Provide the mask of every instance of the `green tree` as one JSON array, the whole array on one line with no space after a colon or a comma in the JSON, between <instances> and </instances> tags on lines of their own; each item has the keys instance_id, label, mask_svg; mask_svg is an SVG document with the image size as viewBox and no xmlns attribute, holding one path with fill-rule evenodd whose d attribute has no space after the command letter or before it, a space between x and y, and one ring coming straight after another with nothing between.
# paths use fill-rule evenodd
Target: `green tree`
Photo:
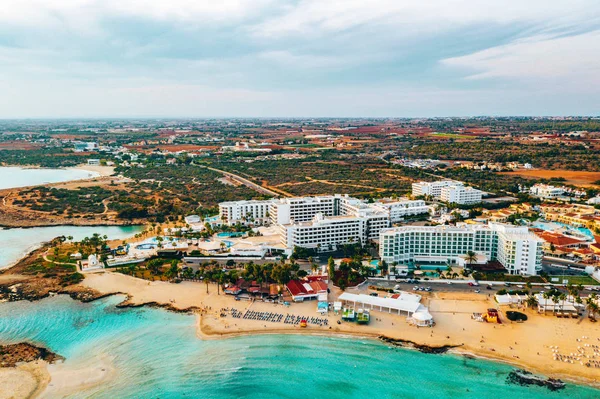
<instances>
[{"instance_id":1,"label":"green tree","mask_svg":"<svg viewBox=\"0 0 600 399\"><path fill-rule=\"evenodd\" d=\"M334 278L335 274L335 262L333 258L334 257L329 257L328 262L328 269L329 279L331 280Z\"/></svg>"}]
</instances>

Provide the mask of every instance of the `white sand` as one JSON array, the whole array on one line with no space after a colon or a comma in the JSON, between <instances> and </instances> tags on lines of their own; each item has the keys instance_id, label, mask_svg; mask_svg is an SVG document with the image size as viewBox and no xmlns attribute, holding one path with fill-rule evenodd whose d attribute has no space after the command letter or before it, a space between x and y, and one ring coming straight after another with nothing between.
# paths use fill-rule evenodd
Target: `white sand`
<instances>
[{"instance_id":1,"label":"white sand","mask_svg":"<svg viewBox=\"0 0 600 399\"><path fill-rule=\"evenodd\" d=\"M67 169L71 169L82 170L86 171L93 172L97 174L102 177L112 175L114 172L114 167L110 166L92 165L83 164L73 167Z\"/></svg>"},{"instance_id":2,"label":"white sand","mask_svg":"<svg viewBox=\"0 0 600 399\"><path fill-rule=\"evenodd\" d=\"M62 363L53 364L48 366L48 371L51 377L50 381L40 397L43 398L56 398L74 394L82 390L86 390L100 385L115 377L116 371L108 355L96 356L91 355L85 362L80 362L74 363L67 360Z\"/></svg>"},{"instance_id":3,"label":"white sand","mask_svg":"<svg viewBox=\"0 0 600 399\"><path fill-rule=\"evenodd\" d=\"M45 387L49 381L50 377L46 369L46 363L42 361L18 365L16 368L0 368L0 399L19 399L36 397Z\"/></svg>"}]
</instances>

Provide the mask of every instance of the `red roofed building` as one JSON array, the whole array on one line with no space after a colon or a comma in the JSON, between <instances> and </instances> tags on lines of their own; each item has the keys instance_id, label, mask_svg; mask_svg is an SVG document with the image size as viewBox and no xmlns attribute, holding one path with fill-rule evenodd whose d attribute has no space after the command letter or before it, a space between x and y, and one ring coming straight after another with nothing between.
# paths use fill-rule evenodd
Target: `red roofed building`
<instances>
[{"instance_id":1,"label":"red roofed building","mask_svg":"<svg viewBox=\"0 0 600 399\"><path fill-rule=\"evenodd\" d=\"M319 294L327 293L327 284L322 281L312 281L292 280L287 283L286 287L295 302L300 302L306 300L318 299Z\"/></svg>"},{"instance_id":2,"label":"red roofed building","mask_svg":"<svg viewBox=\"0 0 600 399\"><path fill-rule=\"evenodd\" d=\"M322 281L326 283L328 282L328 275L309 275L305 277L309 282L316 281Z\"/></svg>"},{"instance_id":3,"label":"red roofed building","mask_svg":"<svg viewBox=\"0 0 600 399\"><path fill-rule=\"evenodd\" d=\"M545 241L550 244L552 244L556 247L560 248L565 247L571 247L578 246L585 243L581 240L570 237L557 233L548 232L535 229L534 231L536 235L537 235Z\"/></svg>"}]
</instances>

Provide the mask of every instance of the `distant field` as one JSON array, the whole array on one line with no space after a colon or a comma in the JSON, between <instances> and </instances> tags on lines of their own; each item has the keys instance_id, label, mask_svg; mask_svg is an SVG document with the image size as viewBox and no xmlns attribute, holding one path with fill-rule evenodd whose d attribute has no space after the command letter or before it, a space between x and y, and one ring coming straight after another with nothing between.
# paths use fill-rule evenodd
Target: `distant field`
<instances>
[{"instance_id":1,"label":"distant field","mask_svg":"<svg viewBox=\"0 0 600 399\"><path fill-rule=\"evenodd\" d=\"M437 137L449 138L462 139L474 139L474 137L469 135L465 135L452 133L447 133L435 132L430 134L430 136Z\"/></svg>"},{"instance_id":2,"label":"distant field","mask_svg":"<svg viewBox=\"0 0 600 399\"><path fill-rule=\"evenodd\" d=\"M557 178L562 178L566 179L566 183L581 186L593 186L593 183L600 180L600 172L571 171L567 170L556 170L534 169L532 170L526 170L511 172L502 172L501 174L521 176L527 178L542 178L546 179Z\"/></svg>"}]
</instances>

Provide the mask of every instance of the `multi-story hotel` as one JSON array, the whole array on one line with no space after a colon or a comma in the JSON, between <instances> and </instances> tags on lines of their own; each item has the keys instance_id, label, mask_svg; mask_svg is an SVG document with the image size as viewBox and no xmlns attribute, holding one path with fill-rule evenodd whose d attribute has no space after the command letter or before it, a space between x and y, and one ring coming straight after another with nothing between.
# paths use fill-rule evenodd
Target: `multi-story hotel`
<instances>
[{"instance_id":1,"label":"multi-story hotel","mask_svg":"<svg viewBox=\"0 0 600 399\"><path fill-rule=\"evenodd\" d=\"M239 222L243 224L250 222L261 222L267 219L269 214L269 207L273 200L248 200L246 201L237 201L223 202L219 204L219 218L225 223L231 225Z\"/></svg>"},{"instance_id":2,"label":"multi-story hotel","mask_svg":"<svg viewBox=\"0 0 600 399\"><path fill-rule=\"evenodd\" d=\"M292 248L297 247L324 249L334 248L338 245L360 242L365 235L365 223L359 218L352 216L332 216L326 217L321 214L317 214L311 221L299 222L291 224L280 225L280 232L283 242L287 248Z\"/></svg>"},{"instance_id":3,"label":"multi-story hotel","mask_svg":"<svg viewBox=\"0 0 600 399\"><path fill-rule=\"evenodd\" d=\"M372 204L377 208L389 213L390 221L394 223L401 221L407 216L412 216L422 214L430 213L430 207L426 205L425 201L421 200L408 200L390 201L382 200Z\"/></svg>"},{"instance_id":4,"label":"multi-story hotel","mask_svg":"<svg viewBox=\"0 0 600 399\"><path fill-rule=\"evenodd\" d=\"M446 202L450 203L454 203L464 205L476 204L482 202L482 191L475 189L471 187L466 187L462 185L453 185L446 187L442 188L441 193L440 200Z\"/></svg>"},{"instance_id":5,"label":"multi-story hotel","mask_svg":"<svg viewBox=\"0 0 600 399\"><path fill-rule=\"evenodd\" d=\"M374 203L370 203L345 195L336 194L328 196L286 198L263 201L248 201L226 202L219 204L220 216L225 223L230 224L269 220L274 224L278 225L282 241L288 249L297 246L311 248L324 248L351 243L365 242L379 239L380 230L391 227L392 222L400 221L403 217L430 212L424 201L384 200Z\"/></svg>"},{"instance_id":6,"label":"multi-story hotel","mask_svg":"<svg viewBox=\"0 0 600 399\"><path fill-rule=\"evenodd\" d=\"M380 234L379 247L381 259L389 263L396 262L401 264L418 263L438 264L459 263L459 258L471 251L490 260L498 260L511 274L534 275L541 269L542 247L543 241L533 234L529 233L527 227L517 227L500 224L491 223L487 225L480 225L460 224L456 226L408 226L382 230Z\"/></svg>"},{"instance_id":7,"label":"multi-story hotel","mask_svg":"<svg viewBox=\"0 0 600 399\"><path fill-rule=\"evenodd\" d=\"M310 221L316 214L322 214L326 216L333 216L340 215L340 202L343 196L337 194L329 196L304 197L284 198L273 200L270 204L269 209L270 219L273 224L288 224L293 221L298 222Z\"/></svg>"},{"instance_id":8,"label":"multi-story hotel","mask_svg":"<svg viewBox=\"0 0 600 399\"><path fill-rule=\"evenodd\" d=\"M314 197L285 199L284 206L289 204L289 208L276 203L273 212L276 212L282 241L288 249L296 246L310 248L325 248L352 243L364 243L368 240L378 239L380 230L391 226L389 212L374 205L346 195L336 195L328 197ZM270 213L275 220L274 213ZM319 209L326 210L320 213ZM295 215L300 215L300 219Z\"/></svg>"},{"instance_id":9,"label":"multi-story hotel","mask_svg":"<svg viewBox=\"0 0 600 399\"><path fill-rule=\"evenodd\" d=\"M412 184L412 196L430 196L436 198L440 198L441 194L442 188L447 187L452 185L463 184L460 182L449 180L441 180L443 181L431 182L425 182L423 181Z\"/></svg>"},{"instance_id":10,"label":"multi-story hotel","mask_svg":"<svg viewBox=\"0 0 600 399\"><path fill-rule=\"evenodd\" d=\"M482 199L483 192L471 187L467 187L461 182L446 180L435 182L420 182L412 184L412 192L413 196L431 196L445 202L466 205L479 203Z\"/></svg>"}]
</instances>

